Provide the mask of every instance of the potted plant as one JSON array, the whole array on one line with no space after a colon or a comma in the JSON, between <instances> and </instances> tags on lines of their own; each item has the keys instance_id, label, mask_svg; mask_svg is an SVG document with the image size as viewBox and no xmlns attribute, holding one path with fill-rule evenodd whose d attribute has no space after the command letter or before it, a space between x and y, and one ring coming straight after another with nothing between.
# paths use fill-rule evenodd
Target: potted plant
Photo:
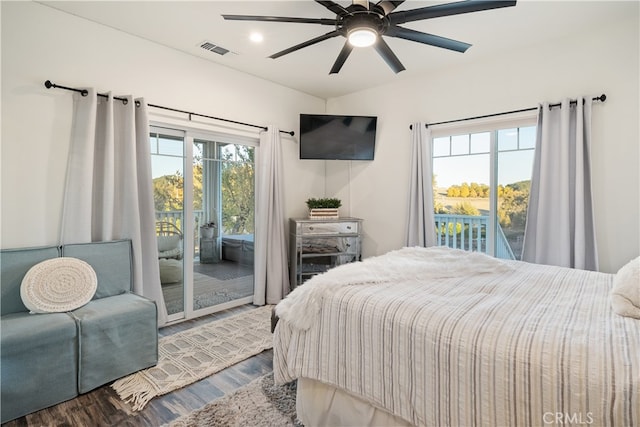
<instances>
[{"instance_id":1,"label":"potted plant","mask_svg":"<svg viewBox=\"0 0 640 427\"><path fill-rule=\"evenodd\" d=\"M311 198L306 201L307 206L309 209L309 219L334 219L339 218L339 213L338 209L341 205L341 201L336 198Z\"/></svg>"},{"instance_id":2,"label":"potted plant","mask_svg":"<svg viewBox=\"0 0 640 427\"><path fill-rule=\"evenodd\" d=\"M217 227L215 223L214 222L210 222L205 224L200 227L200 233L202 238L210 239L214 238L216 229Z\"/></svg>"}]
</instances>

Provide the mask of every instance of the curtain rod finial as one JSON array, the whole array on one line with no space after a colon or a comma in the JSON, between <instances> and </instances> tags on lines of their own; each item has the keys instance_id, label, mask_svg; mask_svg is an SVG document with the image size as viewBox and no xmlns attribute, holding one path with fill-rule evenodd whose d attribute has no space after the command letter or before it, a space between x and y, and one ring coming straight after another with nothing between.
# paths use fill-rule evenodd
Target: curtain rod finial
<instances>
[{"instance_id":1,"label":"curtain rod finial","mask_svg":"<svg viewBox=\"0 0 640 427\"><path fill-rule=\"evenodd\" d=\"M602 102L606 101L607 97L606 94L602 94L599 98L601 102Z\"/></svg>"},{"instance_id":2,"label":"curtain rod finial","mask_svg":"<svg viewBox=\"0 0 640 427\"><path fill-rule=\"evenodd\" d=\"M48 89L51 89L49 88L56 86L49 80L47 80L44 82L44 86Z\"/></svg>"}]
</instances>

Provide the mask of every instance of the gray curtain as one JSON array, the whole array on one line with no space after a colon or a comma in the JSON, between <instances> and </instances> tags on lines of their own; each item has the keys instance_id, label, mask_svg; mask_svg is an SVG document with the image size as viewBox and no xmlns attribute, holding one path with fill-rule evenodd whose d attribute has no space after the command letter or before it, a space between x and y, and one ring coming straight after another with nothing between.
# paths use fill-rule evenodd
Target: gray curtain
<instances>
[{"instance_id":1,"label":"gray curtain","mask_svg":"<svg viewBox=\"0 0 640 427\"><path fill-rule=\"evenodd\" d=\"M257 182L256 201L255 263L255 283L253 303L257 305L276 304L289 292L289 282L287 258L287 250L285 228L286 220L284 212L284 190L281 139L279 129L270 125L267 130L260 133L260 141L256 169Z\"/></svg>"},{"instance_id":2,"label":"gray curtain","mask_svg":"<svg viewBox=\"0 0 640 427\"><path fill-rule=\"evenodd\" d=\"M127 96L128 103L113 99L110 93L107 99L97 96L95 89L88 89L88 96L74 95L74 110L64 198L60 242L64 244L125 239L131 239L133 250L133 291L156 302L158 309L158 325L164 325L167 316L160 282L156 239L147 107L145 101Z\"/></svg>"},{"instance_id":3,"label":"gray curtain","mask_svg":"<svg viewBox=\"0 0 640 427\"><path fill-rule=\"evenodd\" d=\"M436 238L432 183L433 175L432 168L431 131L422 123L413 123L411 129L411 156L408 219L406 233L405 245L410 247L417 246L427 247L436 245Z\"/></svg>"},{"instance_id":4,"label":"gray curtain","mask_svg":"<svg viewBox=\"0 0 640 427\"><path fill-rule=\"evenodd\" d=\"M536 147L523 250L523 260L535 263L554 265L598 271L598 262L592 201L590 152L591 138L591 97L580 97L574 106L566 98L559 107L550 108L548 103L539 106Z\"/></svg>"}]
</instances>

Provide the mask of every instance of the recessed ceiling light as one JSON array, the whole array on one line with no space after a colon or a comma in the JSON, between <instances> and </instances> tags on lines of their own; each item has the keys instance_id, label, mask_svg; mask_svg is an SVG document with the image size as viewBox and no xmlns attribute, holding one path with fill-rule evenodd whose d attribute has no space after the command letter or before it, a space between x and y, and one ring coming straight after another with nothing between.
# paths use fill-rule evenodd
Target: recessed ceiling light
<instances>
[{"instance_id":1,"label":"recessed ceiling light","mask_svg":"<svg viewBox=\"0 0 640 427\"><path fill-rule=\"evenodd\" d=\"M264 38L262 34L258 32L252 32L249 37L252 42L256 43L260 43L262 42Z\"/></svg>"}]
</instances>

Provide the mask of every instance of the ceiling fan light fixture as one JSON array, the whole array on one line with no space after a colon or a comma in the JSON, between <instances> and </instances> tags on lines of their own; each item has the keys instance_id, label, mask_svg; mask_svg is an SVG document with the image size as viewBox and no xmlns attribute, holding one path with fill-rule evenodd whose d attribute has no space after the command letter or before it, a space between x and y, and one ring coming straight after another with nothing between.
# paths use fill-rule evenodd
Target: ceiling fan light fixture
<instances>
[{"instance_id":1,"label":"ceiling fan light fixture","mask_svg":"<svg viewBox=\"0 0 640 427\"><path fill-rule=\"evenodd\" d=\"M355 47L366 47L370 46L374 44L378 36L376 31L371 28L367 27L357 27L348 32L348 40L351 45Z\"/></svg>"},{"instance_id":2,"label":"ceiling fan light fixture","mask_svg":"<svg viewBox=\"0 0 640 427\"><path fill-rule=\"evenodd\" d=\"M250 32L249 38L251 42L255 43L259 43L263 42L264 38L264 36L260 33L255 31L251 33Z\"/></svg>"}]
</instances>

